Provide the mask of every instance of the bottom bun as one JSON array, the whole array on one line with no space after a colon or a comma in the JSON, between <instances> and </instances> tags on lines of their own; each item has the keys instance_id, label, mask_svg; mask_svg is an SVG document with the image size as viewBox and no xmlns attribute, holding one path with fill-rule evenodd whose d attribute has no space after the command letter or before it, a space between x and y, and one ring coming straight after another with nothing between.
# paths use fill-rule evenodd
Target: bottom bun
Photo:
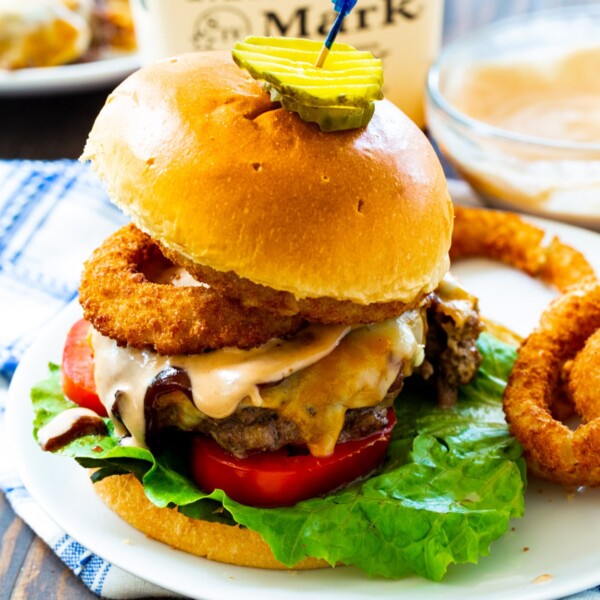
<instances>
[{"instance_id":1,"label":"bottom bun","mask_svg":"<svg viewBox=\"0 0 600 600\"><path fill-rule=\"evenodd\" d=\"M139 481L132 475L119 475L106 478L94 484L94 490L103 501L120 517L137 529L152 538L189 553L216 561L235 565L271 569L290 569L285 565L277 560L264 540L254 531L238 526L232 526L190 518L171 508L158 508L148 500ZM329 563L323 560L309 557L294 565L291 569L311 569L330 567Z\"/></svg>"}]
</instances>

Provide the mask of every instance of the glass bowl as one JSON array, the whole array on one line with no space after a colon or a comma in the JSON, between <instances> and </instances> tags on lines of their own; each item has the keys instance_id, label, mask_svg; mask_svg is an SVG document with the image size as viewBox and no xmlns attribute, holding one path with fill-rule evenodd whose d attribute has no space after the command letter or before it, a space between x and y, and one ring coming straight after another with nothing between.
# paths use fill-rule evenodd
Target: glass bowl
<instances>
[{"instance_id":1,"label":"glass bowl","mask_svg":"<svg viewBox=\"0 0 600 600\"><path fill-rule=\"evenodd\" d=\"M447 45L428 74L426 111L429 130L442 152L462 177L469 182L485 203L500 208L526 212L600 230L600 4L543 11L501 21ZM583 65L587 71L578 71Z\"/></svg>"}]
</instances>

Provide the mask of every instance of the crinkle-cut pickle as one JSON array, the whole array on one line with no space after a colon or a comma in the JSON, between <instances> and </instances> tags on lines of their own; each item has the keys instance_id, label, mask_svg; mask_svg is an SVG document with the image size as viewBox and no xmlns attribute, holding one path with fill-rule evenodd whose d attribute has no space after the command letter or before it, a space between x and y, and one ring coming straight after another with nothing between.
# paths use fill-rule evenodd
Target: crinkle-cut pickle
<instances>
[{"instance_id":1,"label":"crinkle-cut pickle","mask_svg":"<svg viewBox=\"0 0 600 600\"><path fill-rule=\"evenodd\" d=\"M370 52L359 51L346 44L334 43L323 68L318 69L315 65L323 44L319 41L291 38L273 38L252 36L236 44L232 52L234 59L239 66L248 70L252 77L263 82L273 101L281 102L283 108L297 113L303 120L317 123L323 131L334 131L362 127L368 123L374 112L374 101L382 99L382 86L383 80L381 60L374 58Z\"/></svg>"}]
</instances>

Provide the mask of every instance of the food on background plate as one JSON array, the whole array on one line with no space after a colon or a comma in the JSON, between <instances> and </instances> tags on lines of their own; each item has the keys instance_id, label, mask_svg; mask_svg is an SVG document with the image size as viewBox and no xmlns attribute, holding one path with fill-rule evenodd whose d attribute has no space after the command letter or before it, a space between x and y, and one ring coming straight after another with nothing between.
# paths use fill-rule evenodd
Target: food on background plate
<instances>
[{"instance_id":1,"label":"food on background plate","mask_svg":"<svg viewBox=\"0 0 600 600\"><path fill-rule=\"evenodd\" d=\"M26 67L55 66L71 62L81 57L90 45L91 33L88 23L82 15L70 10L60 0L18 0L0 0L0 69L17 69Z\"/></svg>"},{"instance_id":2,"label":"food on background plate","mask_svg":"<svg viewBox=\"0 0 600 600\"><path fill-rule=\"evenodd\" d=\"M10 70L34 67L48 67L93 60L113 51L130 52L136 47L132 20L127 0L0 0L0 68Z\"/></svg>"},{"instance_id":3,"label":"food on background plate","mask_svg":"<svg viewBox=\"0 0 600 600\"><path fill-rule=\"evenodd\" d=\"M377 102L369 126L328 134L272 101L261 85L236 66L229 55L212 53L178 56L141 69L113 92L96 121L83 154L106 184L112 198L133 220L96 251L84 269L80 300L93 329L75 326L93 352L67 353L93 369L97 395L111 418L103 420L109 433L80 436L56 450L94 469L95 488L110 507L140 530L175 547L225 562L264 567L307 567L352 563L372 575L399 577L412 572L438 581L451 563L476 562L523 509L523 467L518 446L508 434L501 408L501 394L515 351L481 333L476 300L447 274L453 215L441 167L431 146L417 127L388 101ZM37 441L68 434L65 413L88 417L63 396L56 366L49 379L32 390Z\"/></svg>"},{"instance_id":4,"label":"food on background plate","mask_svg":"<svg viewBox=\"0 0 600 600\"><path fill-rule=\"evenodd\" d=\"M137 44L132 14L129 0L94 0L90 21L92 30L93 40L91 49L101 56L103 52L134 52L137 48ZM64 0L67 5L74 0ZM79 4L79 0L74 1Z\"/></svg>"},{"instance_id":5,"label":"food on background plate","mask_svg":"<svg viewBox=\"0 0 600 600\"><path fill-rule=\"evenodd\" d=\"M529 469L544 479L571 486L600 486L600 413L598 409L599 391L589 386L598 379L597 333L600 329L600 283L596 281L570 290L553 301L543 314L538 327L521 346L504 395L504 409L512 432L522 444ZM573 429L555 418L552 408L555 402L568 400L567 387L573 400L572 408L583 418L582 424Z\"/></svg>"}]
</instances>

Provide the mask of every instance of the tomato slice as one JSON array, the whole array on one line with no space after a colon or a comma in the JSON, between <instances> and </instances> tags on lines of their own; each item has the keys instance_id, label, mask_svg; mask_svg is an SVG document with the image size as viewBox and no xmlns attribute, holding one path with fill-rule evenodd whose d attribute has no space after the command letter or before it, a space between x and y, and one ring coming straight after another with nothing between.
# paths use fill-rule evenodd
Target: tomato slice
<instances>
[{"instance_id":1,"label":"tomato slice","mask_svg":"<svg viewBox=\"0 0 600 600\"><path fill-rule=\"evenodd\" d=\"M63 352L61 382L63 391L68 398L80 406L91 409L101 416L107 416L107 413L96 392L94 377L93 353L87 339L91 325L88 321L81 319L74 324L68 332Z\"/></svg>"},{"instance_id":2,"label":"tomato slice","mask_svg":"<svg viewBox=\"0 0 600 600\"><path fill-rule=\"evenodd\" d=\"M307 453L299 454L287 449L257 453L244 458L238 458L225 451L211 438L204 436L196 436L193 441L191 464L192 478L204 491L211 492L215 489L222 489L230 498L247 505L265 507L290 506L302 500L322 495L344 484L349 483L369 473L381 464L390 442L392 429L396 421L394 410L390 408L388 412L388 425L383 429L364 438L338 444L331 455L324 457L314 457Z\"/></svg>"}]
</instances>

